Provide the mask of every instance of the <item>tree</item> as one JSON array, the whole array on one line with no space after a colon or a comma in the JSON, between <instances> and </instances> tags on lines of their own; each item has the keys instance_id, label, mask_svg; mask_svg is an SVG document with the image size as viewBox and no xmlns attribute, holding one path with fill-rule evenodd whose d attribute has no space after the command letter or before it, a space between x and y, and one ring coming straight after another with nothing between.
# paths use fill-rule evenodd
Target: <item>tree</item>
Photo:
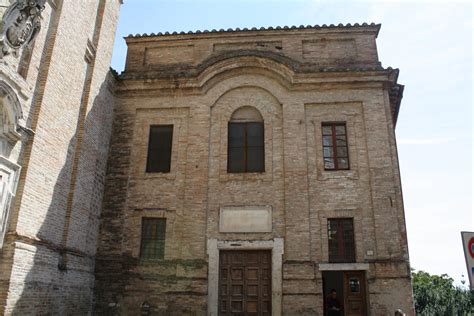
<instances>
[{"instance_id":1,"label":"tree","mask_svg":"<svg viewBox=\"0 0 474 316\"><path fill-rule=\"evenodd\" d=\"M416 272L412 271L413 290L415 303L415 309L418 315L469 315L474 305L474 292L454 285L454 280L446 274L439 275L431 275L427 272L421 271Z\"/></svg>"}]
</instances>

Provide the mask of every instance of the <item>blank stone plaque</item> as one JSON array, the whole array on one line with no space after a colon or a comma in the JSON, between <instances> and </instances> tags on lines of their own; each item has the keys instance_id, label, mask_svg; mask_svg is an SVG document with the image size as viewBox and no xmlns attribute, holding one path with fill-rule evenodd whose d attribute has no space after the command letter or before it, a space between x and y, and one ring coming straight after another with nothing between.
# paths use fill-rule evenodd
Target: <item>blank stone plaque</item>
<instances>
[{"instance_id":1,"label":"blank stone plaque","mask_svg":"<svg viewBox=\"0 0 474 316\"><path fill-rule=\"evenodd\" d=\"M272 210L270 206L247 206L245 207L222 207L220 210L220 232L229 233L257 233L272 232Z\"/></svg>"}]
</instances>

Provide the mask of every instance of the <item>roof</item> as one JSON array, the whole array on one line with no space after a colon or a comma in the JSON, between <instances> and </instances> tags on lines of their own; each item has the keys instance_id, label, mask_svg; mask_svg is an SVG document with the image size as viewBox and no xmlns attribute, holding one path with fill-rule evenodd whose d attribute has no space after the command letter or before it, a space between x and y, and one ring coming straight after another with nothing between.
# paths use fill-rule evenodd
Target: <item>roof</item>
<instances>
[{"instance_id":1,"label":"roof","mask_svg":"<svg viewBox=\"0 0 474 316\"><path fill-rule=\"evenodd\" d=\"M375 28L376 34L377 36L380 29L381 24L369 23L371 24L366 23L344 24L341 23L336 25L334 24L326 25L328 24L318 25L310 25L290 26L264 27L256 28L258 27L247 28L223 29L215 30L217 29L207 30L200 30L184 32L185 31L177 32L178 31L170 32L163 32L154 33L146 34L148 33L138 34L129 34L126 38L133 38L152 37L159 36L182 35L190 35L210 33L226 33L245 32L266 31L285 30L308 29L318 30L321 29L333 29L366 28L368 27Z\"/></svg>"}]
</instances>

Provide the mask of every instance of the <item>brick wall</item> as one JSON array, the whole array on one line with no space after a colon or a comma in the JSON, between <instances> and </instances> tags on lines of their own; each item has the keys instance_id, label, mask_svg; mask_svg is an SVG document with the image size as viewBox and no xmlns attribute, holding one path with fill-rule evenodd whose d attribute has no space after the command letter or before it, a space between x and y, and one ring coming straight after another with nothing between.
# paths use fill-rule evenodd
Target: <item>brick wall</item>
<instances>
[{"instance_id":1,"label":"brick wall","mask_svg":"<svg viewBox=\"0 0 474 316\"><path fill-rule=\"evenodd\" d=\"M273 52L300 62L316 64L323 66L379 66L375 41L378 32L378 28L366 25L348 29L344 27L314 28L276 30L270 29L261 31L257 30L251 30L236 32L220 32L204 32L190 35L183 33L172 35L172 42L168 40L169 36L157 36L130 37L126 38L128 45L128 53L125 67L128 72L149 70L174 65L199 65L214 56L225 51L250 50Z\"/></svg>"},{"instance_id":2,"label":"brick wall","mask_svg":"<svg viewBox=\"0 0 474 316\"><path fill-rule=\"evenodd\" d=\"M109 69L116 26L120 4L119 0L108 1L96 0L79 4L69 1L56 1L53 7L48 2L41 31L35 43L26 81L34 90L34 98L25 107L28 125L36 134L26 142L19 162L23 166L6 242L1 254L1 269L0 307L5 314L86 314L91 311L93 294L96 245L107 154L113 116L114 98L112 91L115 79L109 74ZM95 58L85 59L87 49Z\"/></svg>"},{"instance_id":3,"label":"brick wall","mask_svg":"<svg viewBox=\"0 0 474 316\"><path fill-rule=\"evenodd\" d=\"M323 306L321 263L328 263L327 219L334 217L354 217L357 263L368 264L367 279L369 308L372 314L391 313L396 309L413 310L404 218L394 132L387 89L396 83L396 71L380 68L375 41L379 26L369 26L207 33L136 37L126 38L129 46L126 70L117 83L117 105L106 180L97 261L97 312L139 313L143 304L149 304L153 312L165 314L206 313L209 293L207 239L258 241L284 238L282 305L284 315L320 314ZM264 120L265 132L265 172L261 174L227 174L227 125L233 111L241 106L252 106L259 110ZM272 232L239 234L219 232L219 212L222 206L270 205L272 212ZM351 170L332 172L323 170L321 122L343 121L347 122ZM147 174L145 170L149 128L153 124L174 124L174 131L171 172L166 174ZM143 261L139 256L142 217L167 218L165 257L160 261Z\"/></svg>"}]
</instances>

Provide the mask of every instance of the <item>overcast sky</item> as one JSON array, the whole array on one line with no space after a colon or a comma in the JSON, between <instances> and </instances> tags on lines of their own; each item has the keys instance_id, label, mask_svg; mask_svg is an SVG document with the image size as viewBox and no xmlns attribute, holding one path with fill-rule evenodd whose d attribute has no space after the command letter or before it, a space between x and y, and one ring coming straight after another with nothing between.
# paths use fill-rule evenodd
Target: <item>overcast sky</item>
<instances>
[{"instance_id":1,"label":"overcast sky","mask_svg":"<svg viewBox=\"0 0 474 316\"><path fill-rule=\"evenodd\" d=\"M473 7L470 1L398 1L355 1L275 0L204 1L196 0L126 0L121 11L112 65L119 72L123 70L126 52L126 46L123 37L129 34L245 27L376 22L383 24L377 40L380 59L385 67L400 68L399 83L406 85L396 130L398 142L411 263L412 267L437 274L447 273L460 283L462 273L467 277L460 234L461 230L474 231L472 167L473 163L472 91L473 87Z\"/></svg>"}]
</instances>

